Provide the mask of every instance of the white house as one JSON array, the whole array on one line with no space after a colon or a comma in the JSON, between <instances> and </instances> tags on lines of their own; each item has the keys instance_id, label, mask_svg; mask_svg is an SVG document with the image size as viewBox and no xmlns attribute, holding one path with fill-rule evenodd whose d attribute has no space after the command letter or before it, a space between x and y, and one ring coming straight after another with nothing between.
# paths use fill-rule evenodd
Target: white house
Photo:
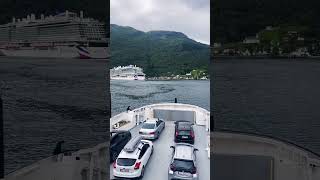
<instances>
[{"instance_id":1,"label":"white house","mask_svg":"<svg viewBox=\"0 0 320 180\"><path fill-rule=\"evenodd\" d=\"M256 44L260 43L259 38L258 40L257 36L253 36L251 37L246 37L243 41L244 44Z\"/></svg>"}]
</instances>

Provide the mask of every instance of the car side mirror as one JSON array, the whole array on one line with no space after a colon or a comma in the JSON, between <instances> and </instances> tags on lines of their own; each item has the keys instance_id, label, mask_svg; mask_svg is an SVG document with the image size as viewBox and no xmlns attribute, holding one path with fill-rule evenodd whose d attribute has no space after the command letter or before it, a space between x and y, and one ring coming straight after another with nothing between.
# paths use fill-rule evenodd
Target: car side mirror
<instances>
[{"instance_id":1,"label":"car side mirror","mask_svg":"<svg viewBox=\"0 0 320 180\"><path fill-rule=\"evenodd\" d=\"M174 149L176 147L173 146L171 146L169 147Z\"/></svg>"},{"instance_id":2,"label":"car side mirror","mask_svg":"<svg viewBox=\"0 0 320 180\"><path fill-rule=\"evenodd\" d=\"M199 151L196 147L194 150L195 151Z\"/></svg>"}]
</instances>

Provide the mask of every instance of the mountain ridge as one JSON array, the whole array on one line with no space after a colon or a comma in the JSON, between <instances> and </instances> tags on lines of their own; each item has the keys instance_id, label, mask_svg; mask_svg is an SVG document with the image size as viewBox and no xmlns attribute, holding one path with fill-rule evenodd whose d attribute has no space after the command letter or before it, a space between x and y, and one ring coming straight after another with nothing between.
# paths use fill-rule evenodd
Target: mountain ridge
<instances>
[{"instance_id":1,"label":"mountain ridge","mask_svg":"<svg viewBox=\"0 0 320 180\"><path fill-rule=\"evenodd\" d=\"M110 44L111 52L111 65L114 66L134 64L143 68L147 76L156 76L185 74L194 69L202 69L207 70L210 57L210 50L209 45L203 44L191 39L181 32L173 31L158 30L145 32L136 29L129 26L123 26L115 24L110 24L111 34Z\"/></svg>"},{"instance_id":2,"label":"mountain ridge","mask_svg":"<svg viewBox=\"0 0 320 180\"><path fill-rule=\"evenodd\" d=\"M297 0L244 0L240 1L236 0L216 0L211 3L211 24L213 28L211 30L213 42L226 43L242 41L246 36L253 36L261 30L262 30L267 26L271 26L276 27L285 25L296 26L306 26L310 28L310 33L312 33L312 37L320 38L320 24L318 18L320 14L320 1L316 0L303 0L305 1Z\"/></svg>"}]
</instances>

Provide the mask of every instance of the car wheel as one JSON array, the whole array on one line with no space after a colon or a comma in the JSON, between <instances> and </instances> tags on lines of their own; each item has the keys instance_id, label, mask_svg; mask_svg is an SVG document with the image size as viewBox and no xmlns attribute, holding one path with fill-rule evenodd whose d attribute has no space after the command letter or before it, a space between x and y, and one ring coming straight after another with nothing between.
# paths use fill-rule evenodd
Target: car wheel
<instances>
[{"instance_id":1,"label":"car wheel","mask_svg":"<svg viewBox=\"0 0 320 180\"><path fill-rule=\"evenodd\" d=\"M151 156L153 154L154 148L152 146L151 152Z\"/></svg>"},{"instance_id":2,"label":"car wheel","mask_svg":"<svg viewBox=\"0 0 320 180\"><path fill-rule=\"evenodd\" d=\"M143 166L139 180L140 179L142 179L144 175L144 166Z\"/></svg>"}]
</instances>

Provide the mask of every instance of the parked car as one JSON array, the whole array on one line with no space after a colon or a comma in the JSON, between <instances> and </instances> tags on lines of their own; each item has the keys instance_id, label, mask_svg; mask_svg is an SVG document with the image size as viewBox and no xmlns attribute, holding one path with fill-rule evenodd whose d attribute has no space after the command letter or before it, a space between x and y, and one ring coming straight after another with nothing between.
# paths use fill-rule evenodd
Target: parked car
<instances>
[{"instance_id":1,"label":"parked car","mask_svg":"<svg viewBox=\"0 0 320 180\"><path fill-rule=\"evenodd\" d=\"M128 143L120 153L118 157L114 163L113 164L113 176L117 178L141 178L144 176L144 172L147 164L153 152L153 144L151 141L147 140L143 140L141 136L137 136L128 142Z\"/></svg>"},{"instance_id":2,"label":"parked car","mask_svg":"<svg viewBox=\"0 0 320 180\"><path fill-rule=\"evenodd\" d=\"M192 125L194 124L189 121L185 120L179 120L174 122L175 126L175 131L177 128L179 123L188 123Z\"/></svg>"},{"instance_id":3,"label":"parked car","mask_svg":"<svg viewBox=\"0 0 320 180\"><path fill-rule=\"evenodd\" d=\"M174 140L176 143L180 142L184 142L192 144L194 144L195 135L194 132L193 128L193 124L187 121L179 121L175 122L175 131Z\"/></svg>"},{"instance_id":4,"label":"parked car","mask_svg":"<svg viewBox=\"0 0 320 180\"><path fill-rule=\"evenodd\" d=\"M145 121L142 126L139 132L140 135L145 139L155 139L159 138L160 134L163 130L165 127L165 123L163 119L150 119L146 121Z\"/></svg>"},{"instance_id":5,"label":"parked car","mask_svg":"<svg viewBox=\"0 0 320 180\"><path fill-rule=\"evenodd\" d=\"M198 175L196 163L196 151L198 151L193 145L186 143L176 143L175 146L171 146L172 150L173 148L172 157L168 173L168 179L171 180L183 179L184 180L198 180Z\"/></svg>"},{"instance_id":6,"label":"parked car","mask_svg":"<svg viewBox=\"0 0 320 180\"><path fill-rule=\"evenodd\" d=\"M110 150L110 162L114 162L114 161L118 156L121 151L129 141L131 138L131 133L128 131L115 131L111 132Z\"/></svg>"}]
</instances>

